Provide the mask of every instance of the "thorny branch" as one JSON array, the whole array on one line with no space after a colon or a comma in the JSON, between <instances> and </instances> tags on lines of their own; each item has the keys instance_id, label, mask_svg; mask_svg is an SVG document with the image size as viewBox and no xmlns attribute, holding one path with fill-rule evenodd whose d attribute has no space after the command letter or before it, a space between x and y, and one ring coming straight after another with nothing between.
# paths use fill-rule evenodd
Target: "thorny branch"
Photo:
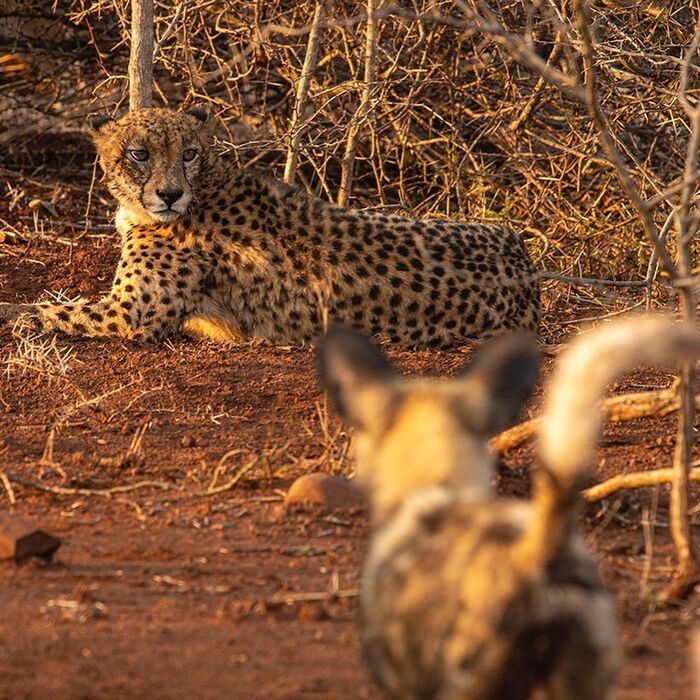
<instances>
[{"instance_id":1,"label":"thorny branch","mask_svg":"<svg viewBox=\"0 0 700 700\"><path fill-rule=\"evenodd\" d=\"M531 45L514 43L485 3L479 3L481 14L473 10L462 0L454 1L478 30L486 33L505 46L516 61L533 70L564 93L584 102L602 145L624 192L632 204L662 266L678 290L682 319L690 324L695 321L695 281L692 276L693 264L690 245L697 232L697 221L689 215L696 184L697 159L700 148L700 105L693 107L687 98L688 75L700 43L699 29L685 55L681 70L678 99L691 124L679 201L675 210L677 225L677 259L674 263L660 237L654 214L654 209L642 195L618 147L600 103L590 10L587 0L572 0L574 24L578 34L580 55L583 63L583 87L574 74L564 77L552 72L550 67L535 55ZM685 597L693 587L699 570L692 542L688 518L688 473L694 436L695 392L695 370L693 364L687 363L680 368L680 409L674 463L671 496L671 528L678 557L678 565L674 579L666 592L667 597Z\"/></svg>"},{"instance_id":2,"label":"thorny branch","mask_svg":"<svg viewBox=\"0 0 700 700\"><path fill-rule=\"evenodd\" d=\"M375 11L376 5L376 0L367 0L367 16L364 61L364 82L361 100L349 128L344 154L341 165L341 178L337 202L341 206L346 206L349 199L353 176L353 170L357 148L357 143L364 121L369 118L372 110L372 99L375 88L376 74L378 22Z\"/></svg>"},{"instance_id":3,"label":"thorny branch","mask_svg":"<svg viewBox=\"0 0 700 700\"><path fill-rule=\"evenodd\" d=\"M580 55L571 22L560 3L462 2L458 8L451 0L417 0L411 4L376 3L374 17L381 26L371 121L361 126L354 163L352 194L359 207L377 203L419 216L445 215L490 219L498 217L525 232L536 258L544 261L548 270L571 278L644 279L650 250L639 239L639 227L633 206L620 198L618 186L579 99L560 99L556 79L578 89ZM177 4L155 1L155 101L177 107L183 100L209 100L223 119L227 145L242 165L252 161L281 177L294 130L290 128L316 6L315 0L219 3L185 1ZM596 38L597 84L612 132L645 201L663 224L683 159L682 116L670 97L677 85L677 48L687 34L684 10L676 0L669 3L663 31L631 6L601 9ZM47 46L27 37L27 53L37 57L31 70L19 62L3 93L13 101L6 112L0 99L0 118L7 124L0 143L10 143L14 153L38 133L78 134L86 114L101 108L113 112L125 94L129 3L123 0L95 3L71 0L66 13L56 12L57 41ZM366 13L356 3L334 2L317 28L323 31L324 50L309 90L295 172L299 184L329 199L336 199L348 136L356 123L357 93L362 92ZM50 24L52 15L36 0L28 0L24 15ZM70 44L80 48L80 56L62 53ZM52 100L62 103L60 115L52 108ZM512 59L511 49L528 65ZM573 293L568 286L552 294ZM517 119L517 134L507 127Z\"/></svg>"},{"instance_id":4,"label":"thorny branch","mask_svg":"<svg viewBox=\"0 0 700 700\"><path fill-rule=\"evenodd\" d=\"M692 448L695 441L694 429L695 415L695 395L697 379L694 363L685 363L681 369L681 408L674 457L670 512L671 531L678 555L678 566L674 578L665 594L671 598L684 598L694 589L699 569L688 516L688 485ZM677 268L682 279L691 278L693 267L691 245L697 233L697 218L690 214L692 197L696 185L690 179L697 167L698 154L700 150L700 104L692 108L687 97L689 66L696 56L700 42L700 23L693 40L684 57L678 94L679 101L690 121L691 131L687 149L684 177L684 184L676 214L677 244ZM685 322L695 324L696 318L696 300L695 285L684 285L679 288L681 315Z\"/></svg>"},{"instance_id":5,"label":"thorny branch","mask_svg":"<svg viewBox=\"0 0 700 700\"><path fill-rule=\"evenodd\" d=\"M303 66L297 89L295 106L289 129L291 135L284 172L284 181L289 184L293 184L297 165L299 147L303 130L309 88L316 68L318 57L318 50L322 34L321 25L325 12L325 0L317 0L312 26L310 33Z\"/></svg>"}]
</instances>

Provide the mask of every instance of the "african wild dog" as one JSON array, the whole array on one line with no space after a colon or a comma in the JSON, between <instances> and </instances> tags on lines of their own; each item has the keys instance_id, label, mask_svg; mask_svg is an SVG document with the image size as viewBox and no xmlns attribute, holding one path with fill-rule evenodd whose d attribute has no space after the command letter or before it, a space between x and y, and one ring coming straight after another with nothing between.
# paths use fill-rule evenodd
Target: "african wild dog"
<instances>
[{"instance_id":1,"label":"african wild dog","mask_svg":"<svg viewBox=\"0 0 700 700\"><path fill-rule=\"evenodd\" d=\"M640 362L671 363L700 354L700 336L692 329L661 318L640 317L602 327L575 340L560 356L547 397L540 436L542 463L534 473L534 494L530 502L498 497L492 487L494 464L487 439L514 421L537 378L539 359L533 343L519 335L491 342L459 377L444 381L402 378L395 373L381 351L355 331L333 328L320 343L321 376L341 415L357 429L358 474L369 494L372 512L372 533L361 582L360 621L363 649L377 683L393 698L404 700L436 698L448 700L515 700L528 697L535 687L542 686L556 699L595 700L612 697L620 658L614 601L605 589L576 524L578 493L591 463L599 421L597 403L605 387L618 373Z\"/></svg>"}]
</instances>

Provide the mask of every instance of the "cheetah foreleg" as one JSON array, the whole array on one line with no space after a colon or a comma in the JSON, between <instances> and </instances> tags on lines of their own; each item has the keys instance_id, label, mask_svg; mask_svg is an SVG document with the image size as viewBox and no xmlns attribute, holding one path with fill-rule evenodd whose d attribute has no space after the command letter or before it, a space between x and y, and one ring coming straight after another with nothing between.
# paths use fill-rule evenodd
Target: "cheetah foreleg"
<instances>
[{"instance_id":1,"label":"cheetah foreleg","mask_svg":"<svg viewBox=\"0 0 700 700\"><path fill-rule=\"evenodd\" d=\"M240 341L244 338L228 314L210 299L202 295L194 295L188 305L183 300L170 298L157 287L152 287L147 290L140 288L126 294L123 288L114 290L110 296L96 301L58 302L43 302L32 304L0 304L0 323L19 319L27 326L38 332L58 332L72 336L95 337L118 337L134 341L155 342L180 330L191 336L208 338L220 341Z\"/></svg>"},{"instance_id":2,"label":"cheetah foreleg","mask_svg":"<svg viewBox=\"0 0 700 700\"><path fill-rule=\"evenodd\" d=\"M136 233L127 236L110 294L96 301L60 302L44 302L28 305L22 314L28 325L41 332L59 332L73 336L98 337L118 337L130 340L155 342L178 331L186 317L198 306L196 289L201 273L198 267L192 264L192 253L178 255L175 246L170 242L158 237L147 237Z\"/></svg>"},{"instance_id":3,"label":"cheetah foreleg","mask_svg":"<svg viewBox=\"0 0 700 700\"><path fill-rule=\"evenodd\" d=\"M177 319L154 317L147 322L143 319L144 310L136 307L133 303L120 301L106 297L96 301L81 301L69 303L45 302L27 305L15 316L37 332L60 332L69 336L100 337L115 336L130 340L147 341L157 341L175 328Z\"/></svg>"}]
</instances>

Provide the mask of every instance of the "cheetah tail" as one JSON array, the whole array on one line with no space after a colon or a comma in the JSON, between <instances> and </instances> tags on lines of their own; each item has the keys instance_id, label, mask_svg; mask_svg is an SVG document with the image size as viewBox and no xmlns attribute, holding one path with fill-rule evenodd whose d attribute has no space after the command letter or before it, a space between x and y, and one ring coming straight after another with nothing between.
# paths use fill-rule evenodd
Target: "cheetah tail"
<instances>
[{"instance_id":1,"label":"cheetah tail","mask_svg":"<svg viewBox=\"0 0 700 700\"><path fill-rule=\"evenodd\" d=\"M694 360L700 356L700 334L691 326L676 323L668 318L648 315L636 316L600 327L575 339L559 356L546 396L543 416L539 434L542 466L536 472L534 484L534 516L530 530L523 539L523 563L542 564L558 551L574 520L579 490L584 486L595 455L595 444L601 421L599 402L607 385L622 373L641 363L675 366L680 361Z\"/></svg>"}]
</instances>

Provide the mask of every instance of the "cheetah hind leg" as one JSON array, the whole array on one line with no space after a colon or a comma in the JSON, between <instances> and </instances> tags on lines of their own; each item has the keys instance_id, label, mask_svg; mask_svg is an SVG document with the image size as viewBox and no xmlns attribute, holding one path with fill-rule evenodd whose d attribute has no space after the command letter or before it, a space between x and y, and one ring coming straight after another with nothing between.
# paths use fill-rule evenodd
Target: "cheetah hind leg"
<instances>
[{"instance_id":1,"label":"cheetah hind leg","mask_svg":"<svg viewBox=\"0 0 700 700\"><path fill-rule=\"evenodd\" d=\"M197 338L204 338L220 342L243 342L246 338L240 331L230 313L221 308L215 301L208 297L204 297L193 312L186 316L182 323L182 330L186 335Z\"/></svg>"}]
</instances>

